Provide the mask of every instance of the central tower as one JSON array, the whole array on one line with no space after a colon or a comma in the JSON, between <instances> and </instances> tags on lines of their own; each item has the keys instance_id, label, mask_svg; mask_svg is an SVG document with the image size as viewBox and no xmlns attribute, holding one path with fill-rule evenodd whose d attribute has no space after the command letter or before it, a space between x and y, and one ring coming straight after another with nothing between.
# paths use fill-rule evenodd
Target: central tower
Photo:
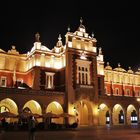
<instances>
[{"instance_id":1,"label":"central tower","mask_svg":"<svg viewBox=\"0 0 140 140\"><path fill-rule=\"evenodd\" d=\"M66 90L65 101L66 111L70 113L74 112L79 117L81 125L82 124L90 124L94 123L94 119L93 114L94 116L93 106L97 106L96 105L98 98L98 94L97 65L97 55L96 38L95 40L93 33L91 37L86 31L86 29L84 25L83 26L83 21L81 18L80 23L80 25L77 30L73 33L69 29L66 35L66 73L65 71L66 77ZM82 114L81 109L85 107L85 112L83 113ZM88 119L84 121L84 117Z\"/></svg>"}]
</instances>

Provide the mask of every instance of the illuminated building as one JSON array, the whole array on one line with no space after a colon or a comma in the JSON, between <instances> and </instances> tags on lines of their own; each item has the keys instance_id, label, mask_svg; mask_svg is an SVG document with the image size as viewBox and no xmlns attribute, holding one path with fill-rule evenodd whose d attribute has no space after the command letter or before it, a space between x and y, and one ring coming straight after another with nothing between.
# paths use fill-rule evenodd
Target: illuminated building
<instances>
[{"instance_id":1,"label":"illuminated building","mask_svg":"<svg viewBox=\"0 0 140 140\"><path fill-rule=\"evenodd\" d=\"M35 41L31 50L26 54L21 54L17 51L15 46L12 46L12 49L7 52L0 49L0 112L9 111L16 114L20 114L24 110L29 110L33 113L41 114L52 111L54 113L59 114L63 112L67 112L78 117L80 125L86 125L125 124L138 123L140 114L139 106L140 102L136 101L139 96L140 98L140 70L133 72L130 67L129 70L124 70L118 63L118 67L114 69L107 62L107 66L104 66L104 58L101 47L97 49L96 44L97 40L92 33L91 37L86 31L87 30L80 19L80 25L75 32L71 32L69 29L65 36L65 44L64 46L61 40L61 35L58 36L58 41L52 50L41 44L39 32L35 36ZM64 122L61 117L59 120L55 119L53 121L60 123ZM15 119L9 119L9 122L17 120ZM69 119L70 123L75 120ZM42 121L40 118L38 121Z\"/></svg>"}]
</instances>

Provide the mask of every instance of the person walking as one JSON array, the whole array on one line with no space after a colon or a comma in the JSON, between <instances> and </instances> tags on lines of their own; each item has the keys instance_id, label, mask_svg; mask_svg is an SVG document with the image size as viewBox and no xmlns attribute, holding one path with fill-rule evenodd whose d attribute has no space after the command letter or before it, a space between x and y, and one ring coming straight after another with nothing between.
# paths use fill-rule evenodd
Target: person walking
<instances>
[{"instance_id":1,"label":"person walking","mask_svg":"<svg viewBox=\"0 0 140 140\"><path fill-rule=\"evenodd\" d=\"M35 133L34 135L35 132L35 128L36 130L35 125L35 120L33 116L30 116L29 119L28 127L29 131L29 140L35 140Z\"/></svg>"}]
</instances>

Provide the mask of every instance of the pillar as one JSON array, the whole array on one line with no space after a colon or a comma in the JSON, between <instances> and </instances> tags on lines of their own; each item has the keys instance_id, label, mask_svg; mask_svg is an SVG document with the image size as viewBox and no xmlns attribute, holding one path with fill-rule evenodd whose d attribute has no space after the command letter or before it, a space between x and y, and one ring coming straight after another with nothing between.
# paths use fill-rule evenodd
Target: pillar
<instances>
[{"instance_id":1,"label":"pillar","mask_svg":"<svg viewBox=\"0 0 140 140\"><path fill-rule=\"evenodd\" d=\"M124 109L124 124L127 125L128 124L127 119L127 109Z\"/></svg>"},{"instance_id":2,"label":"pillar","mask_svg":"<svg viewBox=\"0 0 140 140\"><path fill-rule=\"evenodd\" d=\"M110 110L109 108L110 120L110 125L113 125L113 108L111 108Z\"/></svg>"}]
</instances>

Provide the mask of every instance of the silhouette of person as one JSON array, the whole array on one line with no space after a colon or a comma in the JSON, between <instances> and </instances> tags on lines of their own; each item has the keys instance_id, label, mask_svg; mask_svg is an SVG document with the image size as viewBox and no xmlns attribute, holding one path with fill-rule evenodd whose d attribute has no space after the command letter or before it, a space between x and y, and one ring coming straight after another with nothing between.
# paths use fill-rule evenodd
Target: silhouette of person
<instances>
[{"instance_id":1,"label":"silhouette of person","mask_svg":"<svg viewBox=\"0 0 140 140\"><path fill-rule=\"evenodd\" d=\"M4 118L2 118L1 123L2 123L2 127L5 127L6 121L6 119Z\"/></svg>"},{"instance_id":2,"label":"silhouette of person","mask_svg":"<svg viewBox=\"0 0 140 140\"><path fill-rule=\"evenodd\" d=\"M35 140L35 134L34 136L35 128L35 120L33 116L30 116L29 119L28 127L29 131L29 140Z\"/></svg>"}]
</instances>

